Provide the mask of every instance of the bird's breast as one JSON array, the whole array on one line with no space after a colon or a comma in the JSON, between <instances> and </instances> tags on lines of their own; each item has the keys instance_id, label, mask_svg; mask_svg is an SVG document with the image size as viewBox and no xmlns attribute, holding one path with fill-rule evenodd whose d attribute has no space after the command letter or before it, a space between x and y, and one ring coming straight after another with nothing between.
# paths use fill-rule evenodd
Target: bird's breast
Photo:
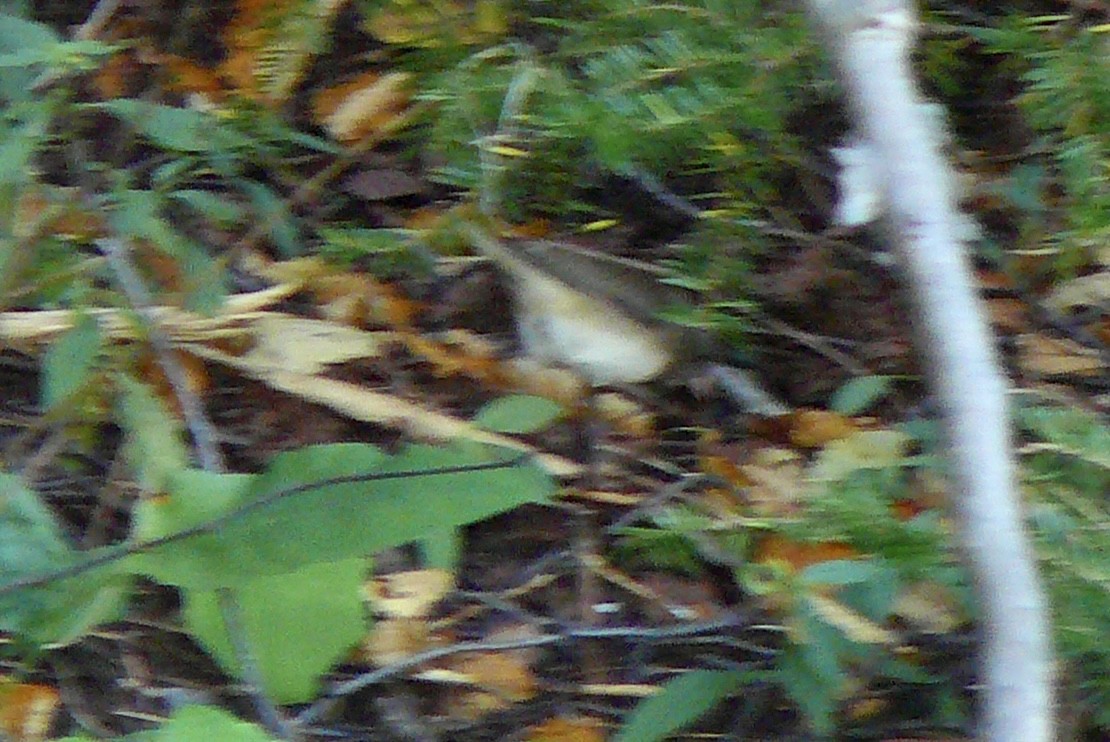
<instances>
[{"instance_id":1,"label":"bird's breast","mask_svg":"<svg viewBox=\"0 0 1110 742\"><path fill-rule=\"evenodd\" d=\"M522 341L528 353L542 361L568 366L582 374L593 384L637 383L658 377L674 360L676 350L669 347L668 337L656 327L645 325L628 317L610 303L571 290L558 281L533 274L521 280L517 286L518 322Z\"/></svg>"}]
</instances>

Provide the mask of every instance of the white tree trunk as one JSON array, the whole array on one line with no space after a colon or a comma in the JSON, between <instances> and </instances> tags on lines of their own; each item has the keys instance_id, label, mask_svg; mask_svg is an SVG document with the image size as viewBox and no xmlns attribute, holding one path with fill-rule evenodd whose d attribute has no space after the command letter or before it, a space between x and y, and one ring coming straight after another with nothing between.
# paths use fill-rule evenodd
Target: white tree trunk
<instances>
[{"instance_id":1,"label":"white tree trunk","mask_svg":"<svg viewBox=\"0 0 1110 742\"><path fill-rule=\"evenodd\" d=\"M908 275L931 390L941 405L948 442L954 505L975 579L982 616L985 698L982 738L994 742L1049 742L1052 738L1052 661L1045 602L1021 513L1006 402L1007 388L961 242L962 224L950 183L950 169L941 154L938 127L929 118L912 79L909 58L916 20L910 0L808 0L809 9L824 32L845 91L856 131L874 150L876 182L886 210L887 228Z\"/></svg>"}]
</instances>

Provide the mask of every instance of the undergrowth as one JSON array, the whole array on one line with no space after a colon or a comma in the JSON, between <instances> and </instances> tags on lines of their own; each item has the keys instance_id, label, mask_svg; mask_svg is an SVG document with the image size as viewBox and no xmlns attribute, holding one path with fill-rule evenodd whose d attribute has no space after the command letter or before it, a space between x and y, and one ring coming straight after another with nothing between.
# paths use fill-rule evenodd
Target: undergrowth
<instances>
[{"instance_id":1,"label":"undergrowth","mask_svg":"<svg viewBox=\"0 0 1110 742\"><path fill-rule=\"evenodd\" d=\"M366 627L356 595L371 552L429 535L448 543L463 525L550 495L552 481L518 460L486 472L507 453L487 448L321 446L283 454L258 474L205 473L194 466L180 427L139 371L143 354L93 321L101 309L120 308L130 337L146 339L150 330L97 243L108 233L142 244L157 302L210 314L228 297L230 259L204 239L226 231L263 238L281 258L320 252L347 263L374 252L394 271L416 267L410 230L375 230L366 235L304 219L284 196L303 181L303 162L339 156L343 148L264 105L233 98L216 112L125 97L90 103L81 83L122 45L63 39L56 30L14 14L0 16L0 309L77 309L82 317L43 354L39 413L82 455L95 455L107 428L127 439L122 465L141 489L164 497L141 503L121 544L87 552L74 548L40 493L20 480L21 461L6 458L0 480L5 506L0 570L5 584L56 576L42 591L1 586L0 624L33 659L39 644L70 640L127 611L131 588L141 575L182 590L186 628L234 675L240 669L221 622L221 592L234 591L252 616L255 639L299 623L310 630L262 658L269 689L279 701L307 701L324 673ZM619 230L637 221L622 199L609 197L614 182L631 183L662 213L659 232L681 234L682 247L664 253L676 282L704 293L703 305L675 318L743 338L752 270L792 232L825 224L805 188L840 123L812 123L813 111L835 107L836 92L803 17L782 5L718 0L666 4L622 1L414 3L358 2L367 32L383 43L376 62L414 75L415 119L394 145L434 163L430 175L452 200L490 199L517 226L543 221L569 232ZM646 525L621 531L616 560L697 575L709 560L726 565L736 588L782 618L769 660L738 670L699 669L633 714L628 728L661 730L660 709L685 707L702 712L749 684L772 683L797 707L811 730L824 736L857 732L867 721L843 712L854 688L898 681L919 690L918 720L946 729L966 729L970 713L962 687L914 654L899 630L918 618L900 599L919 588L931 597L935 633L960 632L975 615L946 523L936 510L897 515L922 481L938 475L930 437L916 431L887 434L887 459L840 449L809 470L812 497L791 517L761 516L722 531L716 515L676 506ZM935 8L920 57L930 88L956 98L985 62L1015 93L991 102L1011 115L1018 133L991 155L1006 164L995 185L1005 219L987 226L984 254L1023 274L1023 282L1055 284L1096 268L1110 236L1110 69L1106 29L1077 14L1045 16L1039 3L985 17ZM1072 405L1026 397L1020 409L1023 481L1053 604L1064 694L1077 702L1078 729L1110 730L1110 670L1106 492L1110 486L1106 422ZM305 71L296 60L326 51L328 36L318 23L291 23L265 70L267 92L290 94ZM794 571L757 562L753 556L769 534L814 544L840 543L853 554ZM326 481L342 473L378 481L378 497L345 518L386 523L354 539L332 510L352 492L350 483ZM486 492L461 511L431 508L409 479L384 477L402 470L443 483L441 494ZM258 581L277 576L300 597L275 610ZM236 727L246 740L263 738L237 722L206 717L186 722L190 729ZM282 499L281 491L316 485L314 497ZM490 194L483 173L492 162L500 173ZM124 136L101 142L96 133L107 124ZM694 712L668 719L674 729L696 720ZM298 653L299 672L284 674L289 652ZM252 560L227 557L245 547Z\"/></svg>"}]
</instances>

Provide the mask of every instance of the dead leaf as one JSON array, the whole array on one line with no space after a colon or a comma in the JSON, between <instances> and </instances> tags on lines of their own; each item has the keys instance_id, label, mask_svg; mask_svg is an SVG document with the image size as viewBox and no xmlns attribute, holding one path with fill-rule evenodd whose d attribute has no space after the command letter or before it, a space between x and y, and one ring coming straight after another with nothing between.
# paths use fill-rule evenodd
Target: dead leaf
<instances>
[{"instance_id":1,"label":"dead leaf","mask_svg":"<svg viewBox=\"0 0 1110 742\"><path fill-rule=\"evenodd\" d=\"M1070 375L1093 376L1105 374L1106 366L1098 351L1081 345L1072 340L1052 338L1041 334L1023 334L1014 339L1018 352L1018 362L1021 369L1026 372L1042 376Z\"/></svg>"},{"instance_id":2,"label":"dead leaf","mask_svg":"<svg viewBox=\"0 0 1110 742\"><path fill-rule=\"evenodd\" d=\"M856 470L885 468L897 465L906 458L908 448L912 440L907 434L893 430L872 430L860 431L849 437L831 442L820 452L816 461L810 472L811 478L818 481L841 481Z\"/></svg>"},{"instance_id":3,"label":"dead leaf","mask_svg":"<svg viewBox=\"0 0 1110 742\"><path fill-rule=\"evenodd\" d=\"M817 593L812 593L806 597L817 614L827 623L837 628L846 636L857 643L893 646L898 642L895 634L837 600Z\"/></svg>"},{"instance_id":4,"label":"dead leaf","mask_svg":"<svg viewBox=\"0 0 1110 742\"><path fill-rule=\"evenodd\" d=\"M750 483L743 491L754 515L761 516L785 516L793 514L808 497L808 489L802 457L796 452L790 449L768 446L759 449L750 456L750 461L739 467L741 476Z\"/></svg>"},{"instance_id":5,"label":"dead leaf","mask_svg":"<svg viewBox=\"0 0 1110 742\"><path fill-rule=\"evenodd\" d=\"M647 438L654 434L655 428L654 416L641 405L624 394L610 393L603 393L595 396L593 402L596 413L607 423L623 434L641 438Z\"/></svg>"},{"instance_id":6,"label":"dead leaf","mask_svg":"<svg viewBox=\"0 0 1110 742\"><path fill-rule=\"evenodd\" d=\"M275 314L264 314L255 322L253 328L256 341L254 347L242 358L243 362L258 370L268 369L299 374L317 374L330 365L358 358L374 357L380 355L383 347L383 338L381 334L359 330L330 322Z\"/></svg>"},{"instance_id":7,"label":"dead leaf","mask_svg":"<svg viewBox=\"0 0 1110 742\"><path fill-rule=\"evenodd\" d=\"M400 572L376 577L366 585L366 592L375 612L390 618L426 618L434 605L444 598L454 586L453 574L445 570L431 569Z\"/></svg>"},{"instance_id":8,"label":"dead leaf","mask_svg":"<svg viewBox=\"0 0 1110 742\"><path fill-rule=\"evenodd\" d=\"M436 440L466 439L536 454L533 460L546 471L556 476L574 476L582 471L581 465L561 457L537 452L534 448L514 438L482 430L469 422L426 409L417 404L386 394L371 391L350 383L286 370L272 364L258 365L209 347L197 345L192 348L197 355L232 368L275 389L324 406L356 420L389 425L405 430L415 437Z\"/></svg>"},{"instance_id":9,"label":"dead leaf","mask_svg":"<svg viewBox=\"0 0 1110 742\"><path fill-rule=\"evenodd\" d=\"M606 736L604 732L605 726L601 720L590 717L556 717L528 728L524 733L524 742L604 742Z\"/></svg>"},{"instance_id":10,"label":"dead leaf","mask_svg":"<svg viewBox=\"0 0 1110 742\"><path fill-rule=\"evenodd\" d=\"M948 634L964 624L966 620L955 596L950 589L938 583L921 581L903 589L896 599L892 612L906 621L918 631L935 634Z\"/></svg>"},{"instance_id":11,"label":"dead leaf","mask_svg":"<svg viewBox=\"0 0 1110 742\"><path fill-rule=\"evenodd\" d=\"M47 685L19 683L4 679L0 683L0 729L3 733L3 737L14 742L39 742L46 739L54 716L61 702L57 689Z\"/></svg>"},{"instance_id":12,"label":"dead leaf","mask_svg":"<svg viewBox=\"0 0 1110 742\"><path fill-rule=\"evenodd\" d=\"M1077 307L1090 306L1104 306L1110 303L1110 272L1104 271L1072 279L1055 289L1045 301L1046 305L1061 314L1065 314Z\"/></svg>"},{"instance_id":13,"label":"dead leaf","mask_svg":"<svg viewBox=\"0 0 1110 742\"><path fill-rule=\"evenodd\" d=\"M1029 317L1028 308L1025 302L1019 299L1010 297L987 298L986 305L992 324L998 329L1008 333L1026 332L1029 328Z\"/></svg>"},{"instance_id":14,"label":"dead leaf","mask_svg":"<svg viewBox=\"0 0 1110 742\"><path fill-rule=\"evenodd\" d=\"M358 654L361 660L382 667L402 662L414 655L428 650L443 643L434 636L427 621L414 618L391 618L378 621L373 625Z\"/></svg>"},{"instance_id":15,"label":"dead leaf","mask_svg":"<svg viewBox=\"0 0 1110 742\"><path fill-rule=\"evenodd\" d=\"M355 80L324 91L317 95L314 102L314 115L317 122L327 130L332 137L341 142L352 143L371 137L379 138L396 130L407 123L406 109L411 98L411 76L403 72L394 72L383 74L368 71Z\"/></svg>"},{"instance_id":16,"label":"dead leaf","mask_svg":"<svg viewBox=\"0 0 1110 742\"><path fill-rule=\"evenodd\" d=\"M841 542L810 543L794 541L778 534L769 534L759 540L753 560L761 564L780 563L788 566L795 572L799 572L812 565L829 561L851 559L859 556L859 552L854 547Z\"/></svg>"},{"instance_id":17,"label":"dead leaf","mask_svg":"<svg viewBox=\"0 0 1110 742\"><path fill-rule=\"evenodd\" d=\"M144 352L135 365L139 378L151 385L155 393L179 419L182 415L178 392L173 387L166 376L162 365L152 352ZM189 391L198 397L203 397L209 388L211 380L203 360L184 350L176 349L172 351L175 362L184 372L184 379Z\"/></svg>"},{"instance_id":18,"label":"dead leaf","mask_svg":"<svg viewBox=\"0 0 1110 742\"><path fill-rule=\"evenodd\" d=\"M790 413L790 441L795 445L802 448L820 448L833 441L848 437L857 431L858 427L852 419L831 411L815 409L803 409Z\"/></svg>"},{"instance_id":19,"label":"dead leaf","mask_svg":"<svg viewBox=\"0 0 1110 742\"><path fill-rule=\"evenodd\" d=\"M475 653L452 658L448 669L456 674L458 682L467 684L473 688L460 688L450 694L445 704L445 713L452 717L470 720L476 720L489 713L506 709L516 703L529 700L537 695L537 681L531 668L518 657L505 653Z\"/></svg>"}]
</instances>

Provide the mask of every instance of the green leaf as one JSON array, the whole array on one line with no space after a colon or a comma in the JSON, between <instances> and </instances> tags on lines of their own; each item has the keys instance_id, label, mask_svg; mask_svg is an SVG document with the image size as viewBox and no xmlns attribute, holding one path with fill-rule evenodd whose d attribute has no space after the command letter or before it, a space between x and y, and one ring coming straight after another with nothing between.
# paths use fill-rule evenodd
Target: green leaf
<instances>
[{"instance_id":1,"label":"green leaf","mask_svg":"<svg viewBox=\"0 0 1110 742\"><path fill-rule=\"evenodd\" d=\"M255 211L255 217L260 225L264 227L268 236L272 239L283 256L290 257L303 253L304 248L294 218L285 201L277 196L268 186L252 181L241 181L240 186L250 199Z\"/></svg>"},{"instance_id":2,"label":"green leaf","mask_svg":"<svg viewBox=\"0 0 1110 742\"><path fill-rule=\"evenodd\" d=\"M71 403L76 396L89 385L93 378L93 372L102 347L102 338L96 319L83 313L77 319L73 326L52 345L45 358L41 396L42 405L48 411L54 411Z\"/></svg>"},{"instance_id":3,"label":"green leaf","mask_svg":"<svg viewBox=\"0 0 1110 742\"><path fill-rule=\"evenodd\" d=\"M173 711L169 719L160 727L115 738L117 742L211 742L215 740L222 742L275 742L259 726L238 719L223 709L199 705L185 705ZM55 742L93 742L93 737L81 735L62 738Z\"/></svg>"},{"instance_id":4,"label":"green leaf","mask_svg":"<svg viewBox=\"0 0 1110 742\"><path fill-rule=\"evenodd\" d=\"M28 21L10 14L0 13L0 54L19 54L28 53L34 56L47 55L62 42L60 37L49 27L44 24ZM0 96L7 101L25 101L31 99L30 84L41 71L32 67L22 69L5 69L0 78Z\"/></svg>"},{"instance_id":5,"label":"green leaf","mask_svg":"<svg viewBox=\"0 0 1110 742\"><path fill-rule=\"evenodd\" d=\"M842 560L831 560L811 565L805 568L800 576L804 583L815 586L841 586L868 582L876 578L880 570L873 561L858 559L844 559Z\"/></svg>"},{"instance_id":6,"label":"green leaf","mask_svg":"<svg viewBox=\"0 0 1110 742\"><path fill-rule=\"evenodd\" d=\"M199 110L174 107L141 100L120 98L87 106L108 112L124 121L155 144L165 149L181 152L210 152L221 144L215 132L220 123L210 114Z\"/></svg>"},{"instance_id":7,"label":"green leaf","mask_svg":"<svg viewBox=\"0 0 1110 742\"><path fill-rule=\"evenodd\" d=\"M230 591L237 609L237 619L249 652L261 674L266 694L280 703L307 702L317 694L320 677L361 640L367 629L361 589L368 566L366 559L352 559L347 561L316 564L289 574L254 579ZM239 661L228 635L218 590L184 589L184 625L228 672L241 677Z\"/></svg>"},{"instance_id":8,"label":"green leaf","mask_svg":"<svg viewBox=\"0 0 1110 742\"><path fill-rule=\"evenodd\" d=\"M258 475L224 474L194 469L185 469L171 474L167 487L170 496L143 499L136 507L132 527L132 541L144 541L162 538L193 527L209 523L232 511L243 502L245 492ZM211 533L204 533L144 552L137 553L126 559L126 568L170 585L190 585L209 588L237 583L258 575L253 572L241 577L236 567L236 545L223 538L218 531ZM210 579L217 574L221 579Z\"/></svg>"},{"instance_id":9,"label":"green leaf","mask_svg":"<svg viewBox=\"0 0 1110 742\"><path fill-rule=\"evenodd\" d=\"M447 528L439 530L421 541L421 552L425 566L431 568L438 568L452 572L456 571L462 552L462 540L456 528Z\"/></svg>"},{"instance_id":10,"label":"green leaf","mask_svg":"<svg viewBox=\"0 0 1110 742\"><path fill-rule=\"evenodd\" d=\"M822 738L831 738L835 730L834 715L836 704L835 696L836 687L828 683L827 679L814 671L811 663L807 661L805 649L795 644L788 644L782 651L778 660L778 668L781 685L787 694L794 702L817 737Z\"/></svg>"},{"instance_id":11,"label":"green leaf","mask_svg":"<svg viewBox=\"0 0 1110 742\"><path fill-rule=\"evenodd\" d=\"M264 474L250 477L183 472L173 475L169 497L141 503L136 512L134 537L141 539L160 537L209 520L244 506L250 509L211 532L163 546L133 558L134 567L167 584L209 589L239 585L255 577L287 573L308 565L365 556L382 549L427 538L429 534L456 528L526 503L542 501L555 490L551 478L534 466L517 466L476 471L433 473L442 467L466 467L500 460L506 453L483 448L413 446L396 456L386 457L375 447L361 444L339 444L306 448L278 456ZM290 493L257 508L249 505L282 492ZM371 480L372 475L403 473L397 478ZM341 477L361 477L360 481L336 482Z\"/></svg>"},{"instance_id":12,"label":"green leaf","mask_svg":"<svg viewBox=\"0 0 1110 742\"><path fill-rule=\"evenodd\" d=\"M171 474L185 468L189 460L179 424L148 386L125 376L118 376L117 381L121 391L119 422L126 434L124 454L137 476L139 484L148 492L162 492L166 487Z\"/></svg>"},{"instance_id":13,"label":"green leaf","mask_svg":"<svg viewBox=\"0 0 1110 742\"><path fill-rule=\"evenodd\" d=\"M743 683L753 678L753 674L745 672L700 670L687 673L667 683L660 693L638 704L618 734L613 738L613 742L651 742L664 739L694 722L717 705L723 699L736 692Z\"/></svg>"},{"instance_id":14,"label":"green leaf","mask_svg":"<svg viewBox=\"0 0 1110 742\"><path fill-rule=\"evenodd\" d=\"M557 404L541 397L526 395L513 395L497 399L484 406L474 417L474 424L489 431L504 433L531 433L546 427L563 415L563 409Z\"/></svg>"},{"instance_id":15,"label":"green leaf","mask_svg":"<svg viewBox=\"0 0 1110 742\"><path fill-rule=\"evenodd\" d=\"M195 189L181 189L170 194L171 198L187 205L203 216L224 227L240 224L245 218L245 209L234 200L223 194L210 191Z\"/></svg>"},{"instance_id":16,"label":"green leaf","mask_svg":"<svg viewBox=\"0 0 1110 742\"><path fill-rule=\"evenodd\" d=\"M110 214L112 225L116 230L137 239L146 240L175 261L184 275L187 293L186 308L209 316L220 306L227 293L227 280L223 266L219 261L214 260L198 245L177 232L160 214L163 203L161 194L144 190L123 190L116 195L117 204Z\"/></svg>"},{"instance_id":17,"label":"green leaf","mask_svg":"<svg viewBox=\"0 0 1110 742\"><path fill-rule=\"evenodd\" d=\"M0 121L0 184L22 185L32 180L33 169L30 165L32 158L45 138L55 108L50 101L36 101L14 105L9 109L10 123Z\"/></svg>"},{"instance_id":18,"label":"green leaf","mask_svg":"<svg viewBox=\"0 0 1110 742\"><path fill-rule=\"evenodd\" d=\"M877 375L854 378L839 388L832 396L829 405L832 410L845 415L856 415L865 411L888 393L892 377Z\"/></svg>"},{"instance_id":19,"label":"green leaf","mask_svg":"<svg viewBox=\"0 0 1110 742\"><path fill-rule=\"evenodd\" d=\"M1022 405L1017 412L1022 427L1045 441L1060 447L1059 452L1075 456L1106 469L1110 469L1110 428L1093 414L1074 407L1055 407L1036 405Z\"/></svg>"},{"instance_id":20,"label":"green leaf","mask_svg":"<svg viewBox=\"0 0 1110 742\"><path fill-rule=\"evenodd\" d=\"M73 640L98 623L115 619L121 614L129 584L129 578L118 576L113 568L102 568L80 576L41 587L21 589L0 597L0 630L12 632L37 643L65 643ZM64 540L51 512L33 491L25 487L20 479L13 475L0 473L0 585L35 577L71 566L79 557Z\"/></svg>"},{"instance_id":21,"label":"green leaf","mask_svg":"<svg viewBox=\"0 0 1110 742\"><path fill-rule=\"evenodd\" d=\"M222 709L198 705L189 705L176 710L166 724L154 732L153 742L211 742L216 739L222 742L273 742L271 738L258 726L241 720Z\"/></svg>"}]
</instances>

